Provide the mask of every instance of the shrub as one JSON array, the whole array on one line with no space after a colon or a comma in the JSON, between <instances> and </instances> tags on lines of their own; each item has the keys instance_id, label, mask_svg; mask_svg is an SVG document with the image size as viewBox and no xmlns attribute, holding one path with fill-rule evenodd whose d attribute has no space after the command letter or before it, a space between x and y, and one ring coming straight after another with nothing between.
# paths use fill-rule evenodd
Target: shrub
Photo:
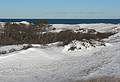
<instances>
[{"instance_id":1,"label":"shrub","mask_svg":"<svg viewBox=\"0 0 120 82\"><path fill-rule=\"evenodd\" d=\"M79 32L75 32L72 30L68 30L62 31L58 33L54 33L48 32L42 33L41 27L42 28L46 28L48 26L48 22L46 20L44 21L37 21L37 22L35 27L30 25L31 26L27 26L23 24L10 23L6 23L4 31L4 33L0 35L0 44L8 45L9 44L47 44L56 42L60 42L64 43L61 45L66 45L73 41L74 40L76 40L81 41L85 39L88 40L92 39L99 40L106 38L114 34L114 33L109 32L103 33L97 32L97 31L93 29L78 29L81 30L87 31L88 30L88 33L81 32L77 31Z\"/></svg>"},{"instance_id":2,"label":"shrub","mask_svg":"<svg viewBox=\"0 0 120 82\"><path fill-rule=\"evenodd\" d=\"M13 47L12 49L9 50L9 53L16 51Z\"/></svg>"},{"instance_id":3,"label":"shrub","mask_svg":"<svg viewBox=\"0 0 120 82\"><path fill-rule=\"evenodd\" d=\"M32 45L28 44L30 45L25 46L24 45L22 49L24 50L28 49L32 47Z\"/></svg>"},{"instance_id":4,"label":"shrub","mask_svg":"<svg viewBox=\"0 0 120 82\"><path fill-rule=\"evenodd\" d=\"M0 51L0 54L6 54L8 52L6 51Z\"/></svg>"},{"instance_id":5,"label":"shrub","mask_svg":"<svg viewBox=\"0 0 120 82\"><path fill-rule=\"evenodd\" d=\"M73 51L77 48L73 46L69 48L68 51L70 50Z\"/></svg>"}]
</instances>

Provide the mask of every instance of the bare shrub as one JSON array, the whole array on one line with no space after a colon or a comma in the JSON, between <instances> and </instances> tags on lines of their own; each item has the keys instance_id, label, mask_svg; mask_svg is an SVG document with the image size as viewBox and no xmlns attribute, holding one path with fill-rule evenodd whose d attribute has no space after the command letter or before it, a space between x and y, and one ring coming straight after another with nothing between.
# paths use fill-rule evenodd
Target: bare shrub
<instances>
[{"instance_id":1,"label":"bare shrub","mask_svg":"<svg viewBox=\"0 0 120 82\"><path fill-rule=\"evenodd\" d=\"M83 39L90 40L90 39L99 40L106 38L107 38L112 35L115 34L110 32L104 33L96 32L96 30L92 29L87 29L88 31L88 33L79 32L75 32L72 30L68 30L62 31L58 33L54 33L48 32L43 33L41 32L41 28L45 28L45 26L49 26L48 25L46 21L40 22L38 20L38 24L36 25L36 29L35 27L30 25L31 26L27 26L23 24L10 23L6 23L4 31L4 33L0 35L0 44L7 44L5 45L12 44L47 44L57 42L63 42L62 46L63 45L66 45L73 41L74 40L82 41Z\"/></svg>"}]
</instances>

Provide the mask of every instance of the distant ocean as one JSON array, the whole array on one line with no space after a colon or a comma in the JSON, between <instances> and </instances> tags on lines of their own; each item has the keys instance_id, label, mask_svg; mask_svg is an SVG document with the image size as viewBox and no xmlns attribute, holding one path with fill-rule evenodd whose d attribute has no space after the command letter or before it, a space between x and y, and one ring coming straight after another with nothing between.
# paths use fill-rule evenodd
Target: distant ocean
<instances>
[{"instance_id":1,"label":"distant ocean","mask_svg":"<svg viewBox=\"0 0 120 82\"><path fill-rule=\"evenodd\" d=\"M45 19L48 20L49 25L50 24L85 24L98 23L109 23L116 24L120 24L120 19ZM43 20L41 19L0 19L0 22L19 22L23 21L34 22L36 20Z\"/></svg>"}]
</instances>

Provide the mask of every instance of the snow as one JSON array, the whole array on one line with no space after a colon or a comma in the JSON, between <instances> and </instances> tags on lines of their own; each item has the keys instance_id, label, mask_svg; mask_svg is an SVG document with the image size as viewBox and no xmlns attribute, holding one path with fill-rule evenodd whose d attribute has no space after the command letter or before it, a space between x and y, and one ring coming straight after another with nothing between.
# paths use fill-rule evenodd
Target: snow
<instances>
[{"instance_id":1,"label":"snow","mask_svg":"<svg viewBox=\"0 0 120 82\"><path fill-rule=\"evenodd\" d=\"M30 22L24 21L20 21L22 22L10 22L12 23L21 24L30 25ZM3 28L4 28L4 27L6 23L7 22L0 22L0 29Z\"/></svg>"},{"instance_id":2,"label":"snow","mask_svg":"<svg viewBox=\"0 0 120 82\"><path fill-rule=\"evenodd\" d=\"M26 25L30 25L30 23L26 21L21 21L23 22L19 22Z\"/></svg>"},{"instance_id":3,"label":"snow","mask_svg":"<svg viewBox=\"0 0 120 82\"><path fill-rule=\"evenodd\" d=\"M0 82L69 82L78 80L98 77L103 76L115 76L120 77L120 31L117 31L118 33L112 36L107 39L104 39L105 43L106 46L98 46L94 47L90 46L87 42L86 45L90 47L86 48L80 44L82 43L78 41L72 41L74 42L67 45L64 47L59 47L55 46L59 43L55 43L46 45L47 46L43 48L42 45L34 45L33 43L33 48L30 48L26 50L18 51L13 53L9 53L8 55L3 58L0 55ZM93 28L98 31L105 32L109 31L113 31L114 27L119 27L119 25L117 24L81 24L79 25L59 25L54 25L54 27L59 28L59 29L64 28L66 29L70 27L72 30L73 28L71 27L75 27L77 30L79 27L84 28ZM72 45L74 45L77 47L82 47L82 49L80 50L70 51L66 48ZM94 44L96 45L100 44L98 43ZM8 46L11 47L13 46Z\"/></svg>"},{"instance_id":4,"label":"snow","mask_svg":"<svg viewBox=\"0 0 120 82\"><path fill-rule=\"evenodd\" d=\"M63 51L66 51L64 52L68 51L72 51L73 50L73 51L78 50L76 51L80 50L84 50L97 47L100 46L104 46L102 44L106 45L102 42L94 41L95 40L88 41L90 40L81 41L77 41L75 40L73 41L69 44L65 46ZM71 49L72 48L73 48L75 49Z\"/></svg>"},{"instance_id":5,"label":"snow","mask_svg":"<svg viewBox=\"0 0 120 82\"><path fill-rule=\"evenodd\" d=\"M2 56L6 56L8 52L9 53L16 51L19 51L23 49L24 48L30 46L27 44L23 44L19 45L14 45L4 46L0 46L0 55Z\"/></svg>"},{"instance_id":6,"label":"snow","mask_svg":"<svg viewBox=\"0 0 120 82\"><path fill-rule=\"evenodd\" d=\"M59 32L62 30L70 29L74 30L74 31L82 28L87 29L95 29L96 31L103 32L110 32L114 30L114 28L118 27L116 28L119 29L120 28L120 24L109 24L101 23L98 23L94 24L77 24L73 25L67 24L53 24L51 28L53 28L53 27L57 29L53 31L56 32L54 31Z\"/></svg>"},{"instance_id":7,"label":"snow","mask_svg":"<svg viewBox=\"0 0 120 82\"><path fill-rule=\"evenodd\" d=\"M112 31L112 29L116 28L114 27L119 27L120 25L118 24L107 24L103 23L100 23L96 24L82 24L78 25L82 28L84 28L95 29L96 31L103 32L107 32Z\"/></svg>"},{"instance_id":8,"label":"snow","mask_svg":"<svg viewBox=\"0 0 120 82\"><path fill-rule=\"evenodd\" d=\"M5 26L5 22L0 22L0 29L1 29Z\"/></svg>"},{"instance_id":9,"label":"snow","mask_svg":"<svg viewBox=\"0 0 120 82\"><path fill-rule=\"evenodd\" d=\"M56 28L56 30L52 30L49 32L58 32L66 30L74 30L74 31L79 29L81 27L79 25L75 25L63 24L53 24L52 27L49 28Z\"/></svg>"},{"instance_id":10,"label":"snow","mask_svg":"<svg viewBox=\"0 0 120 82\"><path fill-rule=\"evenodd\" d=\"M11 22L13 25L13 23L20 24L30 25L30 22L24 21L20 21L22 22Z\"/></svg>"}]
</instances>

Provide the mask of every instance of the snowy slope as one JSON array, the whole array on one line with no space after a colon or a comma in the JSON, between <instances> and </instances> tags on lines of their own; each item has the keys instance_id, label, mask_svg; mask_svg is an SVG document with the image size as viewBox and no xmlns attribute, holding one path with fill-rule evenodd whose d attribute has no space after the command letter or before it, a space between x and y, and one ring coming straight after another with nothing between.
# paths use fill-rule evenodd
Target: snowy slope
<instances>
[{"instance_id":1,"label":"snowy slope","mask_svg":"<svg viewBox=\"0 0 120 82\"><path fill-rule=\"evenodd\" d=\"M6 56L8 54L6 53L11 53L17 51L18 51L29 48L29 47L33 47L27 44L22 44L20 45L12 45L4 46L0 46L0 55L2 56Z\"/></svg>"},{"instance_id":2,"label":"snowy slope","mask_svg":"<svg viewBox=\"0 0 120 82\"><path fill-rule=\"evenodd\" d=\"M53 24L52 28L56 28L56 30L54 31L58 32L62 30L70 29L74 30L78 30L78 29L83 28L86 29L84 28L89 29L95 29L96 31L103 32L108 32L116 30L113 28L117 28L115 27L120 28L120 24L107 24L101 23L97 23L95 24L78 24L74 25L64 24Z\"/></svg>"},{"instance_id":3,"label":"snowy slope","mask_svg":"<svg viewBox=\"0 0 120 82\"><path fill-rule=\"evenodd\" d=\"M37 45L32 45L35 46L35 47L24 50L15 53L11 53L7 55L9 56L0 57L0 82L69 82L84 79L93 78L101 76L113 76L120 77L120 33L118 30L118 33L105 40L108 44L109 45L96 47L95 48L91 48L91 47L87 49L72 51L68 52L64 51L64 47L56 47L55 44L47 45L51 47L47 47L43 48L41 46ZM93 28L97 29L95 30L104 31L110 31L114 30L112 28L117 26L118 27L120 25L112 25L114 26L108 25L108 26L104 24L105 27L101 26L101 29L99 25Z\"/></svg>"}]
</instances>

